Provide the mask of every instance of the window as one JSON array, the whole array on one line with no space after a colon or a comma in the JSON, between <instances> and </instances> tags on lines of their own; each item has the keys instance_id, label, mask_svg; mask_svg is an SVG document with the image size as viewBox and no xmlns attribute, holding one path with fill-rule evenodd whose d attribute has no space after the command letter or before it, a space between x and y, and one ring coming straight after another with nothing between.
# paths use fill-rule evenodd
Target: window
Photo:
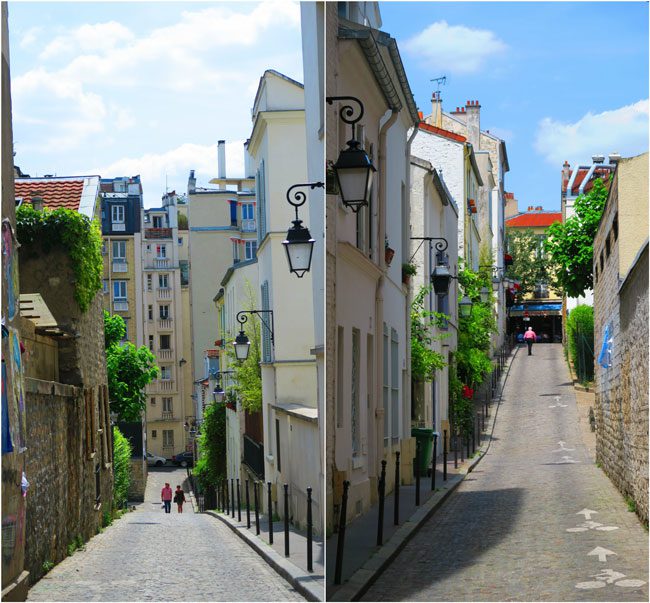
<instances>
[{"instance_id":1,"label":"window","mask_svg":"<svg viewBox=\"0 0 650 603\"><path fill-rule=\"evenodd\" d=\"M277 471L281 473L281 469L280 438L280 421L276 418L275 422L276 432L276 449Z\"/></svg>"},{"instance_id":2,"label":"window","mask_svg":"<svg viewBox=\"0 0 650 603\"><path fill-rule=\"evenodd\" d=\"M436 295L437 305L437 312L450 316L449 305L449 297L448 293L443 295ZM448 319L441 319L439 327L441 329L448 329Z\"/></svg>"},{"instance_id":3,"label":"window","mask_svg":"<svg viewBox=\"0 0 650 603\"><path fill-rule=\"evenodd\" d=\"M231 226L237 226L237 205L235 201L231 201L229 202L230 210L230 218Z\"/></svg>"},{"instance_id":4,"label":"window","mask_svg":"<svg viewBox=\"0 0 650 603\"><path fill-rule=\"evenodd\" d=\"M109 281L106 279L104 279L103 282L103 292L104 294L108 294L109 292Z\"/></svg>"},{"instance_id":5,"label":"window","mask_svg":"<svg viewBox=\"0 0 650 603\"><path fill-rule=\"evenodd\" d=\"M613 230L614 242L616 242L618 237L618 214L616 213L613 220L612 228Z\"/></svg>"},{"instance_id":6,"label":"window","mask_svg":"<svg viewBox=\"0 0 650 603\"><path fill-rule=\"evenodd\" d=\"M151 435L152 439L156 439L157 437L157 430L152 430Z\"/></svg>"},{"instance_id":7,"label":"window","mask_svg":"<svg viewBox=\"0 0 650 603\"><path fill-rule=\"evenodd\" d=\"M173 430L163 430L163 448L173 448L174 446L174 434Z\"/></svg>"},{"instance_id":8,"label":"window","mask_svg":"<svg viewBox=\"0 0 650 603\"><path fill-rule=\"evenodd\" d=\"M148 320L151 321L153 320L153 307L152 305L148 305Z\"/></svg>"},{"instance_id":9,"label":"window","mask_svg":"<svg viewBox=\"0 0 650 603\"><path fill-rule=\"evenodd\" d=\"M128 318L124 318L123 316L124 326L125 326L124 335L121 341L124 342L128 341L129 336L128 331Z\"/></svg>"},{"instance_id":10,"label":"window","mask_svg":"<svg viewBox=\"0 0 650 603\"><path fill-rule=\"evenodd\" d=\"M156 258L159 259L166 259L167 255L166 254L166 245L156 245Z\"/></svg>"},{"instance_id":11,"label":"window","mask_svg":"<svg viewBox=\"0 0 650 603\"><path fill-rule=\"evenodd\" d=\"M125 301L127 298L127 282L122 280L113 281L113 298L116 302L118 300Z\"/></svg>"},{"instance_id":12,"label":"window","mask_svg":"<svg viewBox=\"0 0 650 603\"><path fill-rule=\"evenodd\" d=\"M399 431L399 360L398 353L399 349L398 334L395 329L391 329L391 417L391 429L393 442L397 442Z\"/></svg>"},{"instance_id":13,"label":"window","mask_svg":"<svg viewBox=\"0 0 650 603\"><path fill-rule=\"evenodd\" d=\"M180 278L181 286L185 286L189 285L189 260L179 260Z\"/></svg>"},{"instance_id":14,"label":"window","mask_svg":"<svg viewBox=\"0 0 650 603\"><path fill-rule=\"evenodd\" d=\"M171 337L170 335L160 335L160 349L162 350L166 350L170 349Z\"/></svg>"},{"instance_id":15,"label":"window","mask_svg":"<svg viewBox=\"0 0 650 603\"><path fill-rule=\"evenodd\" d=\"M354 327L352 330L352 356L351 411L352 452L355 456L360 454L360 409L359 398L360 394L359 390L360 382L360 331Z\"/></svg>"},{"instance_id":16,"label":"window","mask_svg":"<svg viewBox=\"0 0 650 603\"><path fill-rule=\"evenodd\" d=\"M257 246L257 241L245 241L245 259L247 260L254 259L256 254Z\"/></svg>"},{"instance_id":17,"label":"window","mask_svg":"<svg viewBox=\"0 0 650 603\"><path fill-rule=\"evenodd\" d=\"M159 283L158 287L161 289L166 289L169 287L168 278L168 274L160 274L159 277Z\"/></svg>"},{"instance_id":18,"label":"window","mask_svg":"<svg viewBox=\"0 0 650 603\"><path fill-rule=\"evenodd\" d=\"M181 246L183 245L183 237L178 237L178 245Z\"/></svg>"},{"instance_id":19,"label":"window","mask_svg":"<svg viewBox=\"0 0 650 603\"><path fill-rule=\"evenodd\" d=\"M111 219L112 223L124 223L125 219L125 205L115 205L115 204L111 206Z\"/></svg>"},{"instance_id":20,"label":"window","mask_svg":"<svg viewBox=\"0 0 650 603\"><path fill-rule=\"evenodd\" d=\"M388 327L384 322L383 329L383 400L384 422L384 446L388 446L390 434L389 425L389 404L390 386L389 363L389 344Z\"/></svg>"},{"instance_id":21,"label":"window","mask_svg":"<svg viewBox=\"0 0 650 603\"><path fill-rule=\"evenodd\" d=\"M161 366L160 369L161 373L160 374L160 378L163 380L171 380L171 367L169 366Z\"/></svg>"},{"instance_id":22,"label":"window","mask_svg":"<svg viewBox=\"0 0 650 603\"><path fill-rule=\"evenodd\" d=\"M208 357L207 360L208 368L208 372L209 374L216 375L219 371L219 358L217 357Z\"/></svg>"},{"instance_id":23,"label":"window","mask_svg":"<svg viewBox=\"0 0 650 603\"><path fill-rule=\"evenodd\" d=\"M148 339L149 343L149 347L150 351L153 351L154 349L154 337L153 335L149 335Z\"/></svg>"},{"instance_id":24,"label":"window","mask_svg":"<svg viewBox=\"0 0 650 603\"><path fill-rule=\"evenodd\" d=\"M265 166L264 161L262 161L256 176L256 188L258 201L257 205L258 221L258 243L261 243L265 236L267 231L266 224L266 207L265 184Z\"/></svg>"},{"instance_id":25,"label":"window","mask_svg":"<svg viewBox=\"0 0 650 603\"><path fill-rule=\"evenodd\" d=\"M107 244L105 240L103 240L102 243L102 255L106 255L107 253Z\"/></svg>"},{"instance_id":26,"label":"window","mask_svg":"<svg viewBox=\"0 0 650 603\"><path fill-rule=\"evenodd\" d=\"M236 241L232 241L233 249L233 264L237 264L240 260L240 256L239 243Z\"/></svg>"},{"instance_id":27,"label":"window","mask_svg":"<svg viewBox=\"0 0 650 603\"><path fill-rule=\"evenodd\" d=\"M343 427L344 399L344 388L343 390L345 365L344 360L344 327L339 326L337 330L337 388L336 411L336 426L339 428Z\"/></svg>"},{"instance_id":28,"label":"window","mask_svg":"<svg viewBox=\"0 0 650 603\"><path fill-rule=\"evenodd\" d=\"M163 403L163 412L173 412L173 406L172 401L174 400L170 397L165 397L162 399Z\"/></svg>"},{"instance_id":29,"label":"window","mask_svg":"<svg viewBox=\"0 0 650 603\"><path fill-rule=\"evenodd\" d=\"M113 241L112 245L113 261L116 262L126 262L126 241L119 240L117 241Z\"/></svg>"},{"instance_id":30,"label":"window","mask_svg":"<svg viewBox=\"0 0 650 603\"><path fill-rule=\"evenodd\" d=\"M151 405L154 406L156 405L156 399L155 397L151 397L150 402Z\"/></svg>"},{"instance_id":31,"label":"window","mask_svg":"<svg viewBox=\"0 0 650 603\"><path fill-rule=\"evenodd\" d=\"M116 181L114 182L113 183L113 191L116 192L126 192L126 183L122 181Z\"/></svg>"},{"instance_id":32,"label":"window","mask_svg":"<svg viewBox=\"0 0 650 603\"><path fill-rule=\"evenodd\" d=\"M153 216L153 228L162 228L163 224L162 217L160 216Z\"/></svg>"},{"instance_id":33,"label":"window","mask_svg":"<svg viewBox=\"0 0 650 603\"><path fill-rule=\"evenodd\" d=\"M165 320L169 319L169 305L161 305L159 308L159 316L161 320Z\"/></svg>"},{"instance_id":34,"label":"window","mask_svg":"<svg viewBox=\"0 0 650 603\"><path fill-rule=\"evenodd\" d=\"M243 203L242 206L242 219L245 220L250 220L254 219L254 205L251 203Z\"/></svg>"},{"instance_id":35,"label":"window","mask_svg":"<svg viewBox=\"0 0 650 603\"><path fill-rule=\"evenodd\" d=\"M153 275L149 274L147 276L147 289L148 291L152 291L152 276Z\"/></svg>"}]
</instances>

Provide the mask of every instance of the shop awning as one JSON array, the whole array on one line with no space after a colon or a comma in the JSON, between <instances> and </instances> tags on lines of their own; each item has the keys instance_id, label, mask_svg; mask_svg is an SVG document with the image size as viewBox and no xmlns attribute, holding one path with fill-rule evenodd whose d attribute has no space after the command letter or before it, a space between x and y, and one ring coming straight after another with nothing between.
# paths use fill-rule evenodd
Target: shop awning
<instances>
[{"instance_id":1,"label":"shop awning","mask_svg":"<svg viewBox=\"0 0 650 603\"><path fill-rule=\"evenodd\" d=\"M510 312L510 317L519 317L524 316L527 311L527 316L561 316L562 306L561 302L553 302L551 303L525 303L516 305L511 307Z\"/></svg>"}]
</instances>

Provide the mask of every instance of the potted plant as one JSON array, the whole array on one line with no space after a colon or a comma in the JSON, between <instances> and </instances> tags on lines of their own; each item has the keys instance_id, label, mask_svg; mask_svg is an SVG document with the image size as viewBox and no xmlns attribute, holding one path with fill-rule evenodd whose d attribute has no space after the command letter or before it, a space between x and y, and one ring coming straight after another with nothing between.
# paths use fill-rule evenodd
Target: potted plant
<instances>
[{"instance_id":1,"label":"potted plant","mask_svg":"<svg viewBox=\"0 0 650 603\"><path fill-rule=\"evenodd\" d=\"M385 240L385 262L388 267L391 263L395 253L395 250L391 248L389 242L387 237Z\"/></svg>"},{"instance_id":2,"label":"potted plant","mask_svg":"<svg viewBox=\"0 0 650 603\"><path fill-rule=\"evenodd\" d=\"M417 272L417 268L415 264L409 263L404 263L402 266L402 282L407 285L409 284L411 276L415 275Z\"/></svg>"}]
</instances>

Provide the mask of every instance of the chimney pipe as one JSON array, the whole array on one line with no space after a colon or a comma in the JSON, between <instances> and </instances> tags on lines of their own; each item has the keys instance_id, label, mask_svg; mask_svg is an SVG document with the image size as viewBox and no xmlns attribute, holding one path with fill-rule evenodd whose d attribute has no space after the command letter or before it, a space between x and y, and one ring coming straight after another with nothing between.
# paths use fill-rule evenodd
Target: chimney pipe
<instances>
[{"instance_id":1,"label":"chimney pipe","mask_svg":"<svg viewBox=\"0 0 650 603\"><path fill-rule=\"evenodd\" d=\"M616 164L621 160L621 156L619 153L615 152L609 154L609 163L612 164Z\"/></svg>"},{"instance_id":2,"label":"chimney pipe","mask_svg":"<svg viewBox=\"0 0 650 603\"><path fill-rule=\"evenodd\" d=\"M226 165L225 144L225 140L218 140L218 178L226 178Z\"/></svg>"},{"instance_id":3,"label":"chimney pipe","mask_svg":"<svg viewBox=\"0 0 650 603\"><path fill-rule=\"evenodd\" d=\"M190 170L190 174L188 180L188 194L194 194L196 191L196 185L195 170Z\"/></svg>"},{"instance_id":4,"label":"chimney pipe","mask_svg":"<svg viewBox=\"0 0 650 603\"><path fill-rule=\"evenodd\" d=\"M604 163L604 155L593 155L592 158L593 163L597 164Z\"/></svg>"}]
</instances>

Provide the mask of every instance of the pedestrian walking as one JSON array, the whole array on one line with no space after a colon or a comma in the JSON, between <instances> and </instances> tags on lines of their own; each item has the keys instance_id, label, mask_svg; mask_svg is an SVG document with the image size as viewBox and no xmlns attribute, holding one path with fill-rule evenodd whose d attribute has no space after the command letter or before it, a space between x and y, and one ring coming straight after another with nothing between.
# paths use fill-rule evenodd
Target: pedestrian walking
<instances>
[{"instance_id":1,"label":"pedestrian walking","mask_svg":"<svg viewBox=\"0 0 650 603\"><path fill-rule=\"evenodd\" d=\"M164 506L165 513L171 513L171 504L173 496L173 492L171 488L169 483L165 483L165 485L161 491L161 500Z\"/></svg>"},{"instance_id":2,"label":"pedestrian walking","mask_svg":"<svg viewBox=\"0 0 650 603\"><path fill-rule=\"evenodd\" d=\"M180 485L178 485L174 494L174 501L178 507L178 513L183 513L183 504L185 501L184 491L182 489Z\"/></svg>"},{"instance_id":3,"label":"pedestrian walking","mask_svg":"<svg viewBox=\"0 0 650 603\"><path fill-rule=\"evenodd\" d=\"M528 329L525 333L524 335L524 339L527 344L528 348L528 355L532 355L532 346L533 344L536 340L536 335L532 328L533 327L528 327Z\"/></svg>"}]
</instances>

